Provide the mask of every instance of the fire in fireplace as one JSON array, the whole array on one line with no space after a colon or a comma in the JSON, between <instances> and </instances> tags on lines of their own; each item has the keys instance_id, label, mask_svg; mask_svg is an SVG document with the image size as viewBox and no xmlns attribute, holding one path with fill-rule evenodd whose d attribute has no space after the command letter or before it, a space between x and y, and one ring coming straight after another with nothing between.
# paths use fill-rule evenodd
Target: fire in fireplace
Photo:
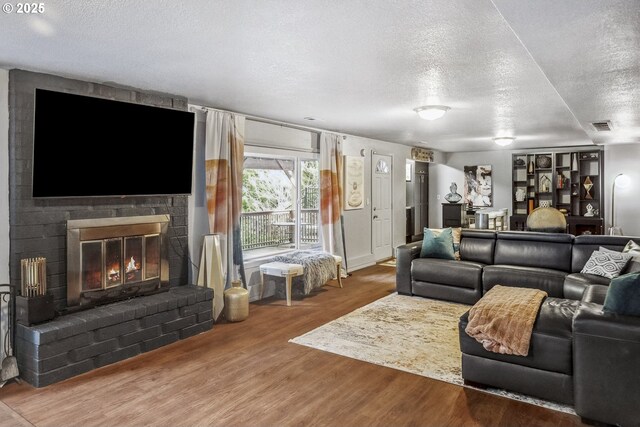
<instances>
[{"instance_id":1,"label":"fire in fireplace","mask_svg":"<svg viewBox=\"0 0 640 427\"><path fill-rule=\"evenodd\" d=\"M169 215L153 215L149 216L79 220L67 220L67 302L69 306L96 305L140 295L146 295L168 289L168 280L169 276L166 241Z\"/></svg>"}]
</instances>

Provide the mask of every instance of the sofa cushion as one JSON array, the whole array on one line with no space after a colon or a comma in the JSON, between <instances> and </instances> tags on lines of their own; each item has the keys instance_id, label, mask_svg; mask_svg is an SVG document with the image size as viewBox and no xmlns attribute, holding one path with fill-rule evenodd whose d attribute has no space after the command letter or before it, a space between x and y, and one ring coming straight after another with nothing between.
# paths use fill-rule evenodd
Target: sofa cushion
<instances>
[{"instance_id":1,"label":"sofa cushion","mask_svg":"<svg viewBox=\"0 0 640 427\"><path fill-rule=\"evenodd\" d=\"M620 275L621 272L632 257L632 255L622 253L607 251L593 251L593 252L589 259L581 271L581 273L585 273L597 275L612 279Z\"/></svg>"},{"instance_id":2,"label":"sofa cushion","mask_svg":"<svg viewBox=\"0 0 640 427\"><path fill-rule=\"evenodd\" d=\"M473 289L480 289L482 285L482 271L484 264L465 261L459 261L431 258L420 258L414 260L411 265L411 272L412 280Z\"/></svg>"},{"instance_id":3,"label":"sofa cushion","mask_svg":"<svg viewBox=\"0 0 640 427\"><path fill-rule=\"evenodd\" d=\"M562 298L564 280L567 274L567 272L544 268L525 267L514 265L488 265L483 268L483 287L484 293L496 285L513 286L539 289L547 292L548 296Z\"/></svg>"},{"instance_id":4,"label":"sofa cushion","mask_svg":"<svg viewBox=\"0 0 640 427\"><path fill-rule=\"evenodd\" d=\"M584 266L594 250L598 250L601 246L621 253L629 241L629 237L621 236L593 235L581 235L575 237L572 253L571 272L580 272Z\"/></svg>"},{"instance_id":5,"label":"sofa cushion","mask_svg":"<svg viewBox=\"0 0 640 427\"><path fill-rule=\"evenodd\" d=\"M508 231L510 232L498 232L494 257L494 264L501 265L511 265L551 269L569 272L571 267L571 257L573 236L565 234Z\"/></svg>"},{"instance_id":6,"label":"sofa cushion","mask_svg":"<svg viewBox=\"0 0 640 427\"><path fill-rule=\"evenodd\" d=\"M451 228L446 228L438 232L436 232L428 228L424 228L424 235L420 257L423 258L437 258L454 260L455 258L453 243L453 238Z\"/></svg>"},{"instance_id":7,"label":"sofa cushion","mask_svg":"<svg viewBox=\"0 0 640 427\"><path fill-rule=\"evenodd\" d=\"M530 344L529 353L526 357L489 352L479 343L474 339L468 336L464 331L468 323L468 312L461 317L459 324L460 345L462 353L473 355L514 364L526 366L543 370L562 373L572 375L572 319L580 303L578 301L547 297L543 302L535 322Z\"/></svg>"},{"instance_id":8,"label":"sofa cushion","mask_svg":"<svg viewBox=\"0 0 640 427\"><path fill-rule=\"evenodd\" d=\"M611 282L605 298L603 310L609 312L622 315L633 316L640 316L640 272L635 273L631 273L614 278Z\"/></svg>"},{"instance_id":9,"label":"sofa cushion","mask_svg":"<svg viewBox=\"0 0 640 427\"><path fill-rule=\"evenodd\" d=\"M492 264L494 255L496 232L485 230L472 230L466 229L462 231L460 247L460 255L462 260L477 262L485 264Z\"/></svg>"},{"instance_id":10,"label":"sofa cushion","mask_svg":"<svg viewBox=\"0 0 640 427\"><path fill-rule=\"evenodd\" d=\"M586 303L593 303L603 305L606 297L607 292L609 288L608 286L598 285L589 285L584 291L581 302Z\"/></svg>"},{"instance_id":11,"label":"sofa cushion","mask_svg":"<svg viewBox=\"0 0 640 427\"><path fill-rule=\"evenodd\" d=\"M621 253L620 252L629 254L633 256L629 261L625 267L620 274L634 273L640 271L640 246L632 240L629 240L626 246L620 251L612 250L601 246L597 249L600 251L617 253Z\"/></svg>"},{"instance_id":12,"label":"sofa cushion","mask_svg":"<svg viewBox=\"0 0 640 427\"><path fill-rule=\"evenodd\" d=\"M571 273L565 277L563 288L564 290L564 297L572 299L581 300L584 292L587 287L591 285L601 285L608 286L611 280L602 276L585 273Z\"/></svg>"}]
</instances>

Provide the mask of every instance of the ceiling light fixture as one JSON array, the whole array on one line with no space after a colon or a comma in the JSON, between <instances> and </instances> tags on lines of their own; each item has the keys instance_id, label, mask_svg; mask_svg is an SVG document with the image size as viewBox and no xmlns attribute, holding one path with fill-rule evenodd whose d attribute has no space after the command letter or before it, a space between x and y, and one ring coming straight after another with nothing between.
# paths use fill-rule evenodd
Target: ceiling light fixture
<instances>
[{"instance_id":1,"label":"ceiling light fixture","mask_svg":"<svg viewBox=\"0 0 640 427\"><path fill-rule=\"evenodd\" d=\"M514 142L515 138L516 137L495 137L497 138L493 138L494 142L498 145L502 146L506 146L511 144Z\"/></svg>"},{"instance_id":2,"label":"ceiling light fixture","mask_svg":"<svg viewBox=\"0 0 640 427\"><path fill-rule=\"evenodd\" d=\"M428 120L435 120L444 116L447 111L450 110L450 107L442 105L427 105L414 109L419 116L423 119Z\"/></svg>"}]
</instances>

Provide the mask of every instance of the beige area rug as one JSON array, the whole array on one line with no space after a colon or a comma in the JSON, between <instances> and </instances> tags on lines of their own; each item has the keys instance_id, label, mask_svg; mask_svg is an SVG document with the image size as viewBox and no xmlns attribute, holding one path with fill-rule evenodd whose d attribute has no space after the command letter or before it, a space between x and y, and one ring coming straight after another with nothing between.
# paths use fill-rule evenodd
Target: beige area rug
<instances>
[{"instance_id":1,"label":"beige area rug","mask_svg":"<svg viewBox=\"0 0 640 427\"><path fill-rule=\"evenodd\" d=\"M461 376L461 355L458 336L458 318L471 307L461 304L401 295L394 293L289 341L290 342L379 365L396 369L466 387ZM568 406L498 389L487 388L478 390L494 394L575 415L574 409Z\"/></svg>"}]
</instances>

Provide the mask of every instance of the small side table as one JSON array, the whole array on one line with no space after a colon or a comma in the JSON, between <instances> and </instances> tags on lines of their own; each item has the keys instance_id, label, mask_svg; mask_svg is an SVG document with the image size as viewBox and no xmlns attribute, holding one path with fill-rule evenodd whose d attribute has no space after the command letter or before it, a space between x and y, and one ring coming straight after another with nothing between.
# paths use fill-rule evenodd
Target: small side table
<instances>
[{"instance_id":1,"label":"small side table","mask_svg":"<svg viewBox=\"0 0 640 427\"><path fill-rule=\"evenodd\" d=\"M277 277L286 277L286 292L287 306L291 306L291 292L292 278L303 274L304 272L303 266L299 264L292 264L281 262L273 262L260 265L261 283L261 300L264 292L264 275L269 275Z\"/></svg>"}]
</instances>

